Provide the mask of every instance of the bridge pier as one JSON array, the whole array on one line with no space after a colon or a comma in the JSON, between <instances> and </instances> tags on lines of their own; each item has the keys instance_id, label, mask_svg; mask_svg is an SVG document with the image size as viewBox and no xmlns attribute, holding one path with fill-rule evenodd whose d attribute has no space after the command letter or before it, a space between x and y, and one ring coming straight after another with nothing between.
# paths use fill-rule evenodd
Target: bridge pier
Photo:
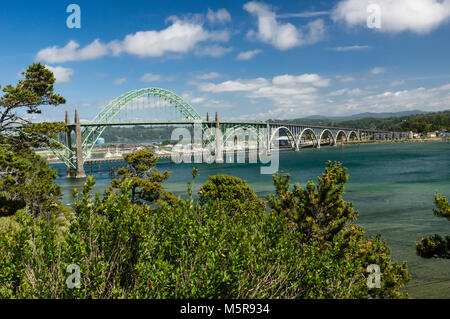
<instances>
[{"instance_id":1,"label":"bridge pier","mask_svg":"<svg viewBox=\"0 0 450 319\"><path fill-rule=\"evenodd\" d=\"M72 150L72 146L71 135L72 130L69 126L66 135L68 149ZM66 110L65 115L65 121L66 125L69 125L70 123L70 119L68 110Z\"/></svg>"},{"instance_id":2,"label":"bridge pier","mask_svg":"<svg viewBox=\"0 0 450 319\"><path fill-rule=\"evenodd\" d=\"M266 155L271 155L271 130L269 122L266 122L266 133L267 131L266 142L267 147L266 151Z\"/></svg>"},{"instance_id":3,"label":"bridge pier","mask_svg":"<svg viewBox=\"0 0 450 319\"><path fill-rule=\"evenodd\" d=\"M223 163L224 161L223 157L222 140L222 136L220 128L219 117L218 119L218 114L216 111L215 115L216 127L216 149L215 151L216 163Z\"/></svg>"},{"instance_id":4,"label":"bridge pier","mask_svg":"<svg viewBox=\"0 0 450 319\"><path fill-rule=\"evenodd\" d=\"M85 178L86 176L84 169L84 163L82 147L82 142L81 127L78 112L79 111L75 110L75 127L76 147L75 152L76 156L75 159L76 169L70 168L67 171L67 177L74 178ZM68 120L68 115L66 112L66 123ZM68 141L72 141L69 138ZM69 134L70 136L70 131Z\"/></svg>"}]
</instances>

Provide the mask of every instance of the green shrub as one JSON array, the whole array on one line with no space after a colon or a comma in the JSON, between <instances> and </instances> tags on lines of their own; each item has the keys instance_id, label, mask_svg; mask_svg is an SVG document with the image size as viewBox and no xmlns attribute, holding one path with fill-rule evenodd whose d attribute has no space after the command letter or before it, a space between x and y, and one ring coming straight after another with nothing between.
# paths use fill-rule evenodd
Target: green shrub
<instances>
[{"instance_id":1,"label":"green shrub","mask_svg":"<svg viewBox=\"0 0 450 319\"><path fill-rule=\"evenodd\" d=\"M274 176L274 182L276 189L276 194L267 196L268 203L271 209L271 213L286 216L292 227L299 232L299 242L308 245L318 245L320 253L330 256L330 260L334 263L345 265L345 278L353 280L348 290L349 296L362 298L366 297L397 298L403 296L401 289L410 279L407 269L406 263L399 265L390 259L390 250L379 234L375 238L369 239L363 227L353 224L357 221L358 212L354 210L353 204L343 200L344 186L348 179L347 169L341 167L340 163L332 163L328 161L325 171L316 184L310 181L304 189L298 184L294 184L292 190L289 181L291 176L278 174ZM380 265L381 275L381 289L369 289L365 282L367 266L372 264ZM320 267L316 271L324 271Z\"/></svg>"},{"instance_id":2,"label":"green shrub","mask_svg":"<svg viewBox=\"0 0 450 319\"><path fill-rule=\"evenodd\" d=\"M420 242L416 244L416 254L424 258L437 258L450 259L450 237L446 236L444 238L437 234L428 237L422 238ZM433 214L438 217L443 217L450 221L450 206L446 197L436 193L435 196L435 207L433 210Z\"/></svg>"},{"instance_id":3,"label":"green shrub","mask_svg":"<svg viewBox=\"0 0 450 319\"><path fill-rule=\"evenodd\" d=\"M131 197L134 181L131 177L123 179L117 190L102 197L91 192L95 181L89 176L72 213L66 214L66 220L62 221L56 217L35 219L22 211L17 212L14 232L7 227L0 230L0 297L7 298L338 298L401 297L399 290L408 278L405 267L391 262L387 245L377 237L369 241L362 228L348 223L353 215L351 204L340 202L341 185L346 179L340 166L328 165L328 176L335 174L337 178L320 179L317 188L309 187L307 198L291 193L288 183L275 179L278 197L268 200L273 210L266 214L264 204L244 181L224 176L211 177L201 188L200 200L180 198L151 207L141 203L133 203ZM382 288L374 290L367 287L365 268L372 263L378 263L382 270ZM342 221L331 225L314 209L303 211L311 200L321 209L336 207L336 214ZM81 270L81 287L69 289L66 285L69 264L77 264ZM306 238L302 230L309 230L298 216L310 217L314 220ZM325 200L321 190L334 194L325 207L315 200ZM300 196L288 207L283 201L293 196ZM340 205L331 205L336 200Z\"/></svg>"}]
</instances>

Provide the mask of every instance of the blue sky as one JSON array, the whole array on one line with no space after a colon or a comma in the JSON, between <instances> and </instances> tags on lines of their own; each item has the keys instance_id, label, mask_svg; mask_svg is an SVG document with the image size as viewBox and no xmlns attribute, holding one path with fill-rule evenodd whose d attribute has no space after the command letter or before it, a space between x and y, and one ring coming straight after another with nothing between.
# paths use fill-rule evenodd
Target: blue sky
<instances>
[{"instance_id":1,"label":"blue sky","mask_svg":"<svg viewBox=\"0 0 450 319\"><path fill-rule=\"evenodd\" d=\"M67 104L57 109L46 108L39 120L62 120L64 111L78 109L83 120L92 119L108 101L130 90L145 87L162 87L173 91L187 100L202 114L218 111L222 119L258 120L301 117L315 114L326 115L346 115L364 112L392 112L416 109L431 111L450 109L450 0L364 0L251 2L247 1L70 1L12 1L2 5L0 13L0 69L1 86L16 82L27 65L39 61L49 66L57 78L56 91L67 99ZM81 12L81 28L68 28L66 7L71 3L79 5ZM367 15L380 19L381 28L368 28ZM366 10L370 2L378 5L379 13Z\"/></svg>"}]
</instances>

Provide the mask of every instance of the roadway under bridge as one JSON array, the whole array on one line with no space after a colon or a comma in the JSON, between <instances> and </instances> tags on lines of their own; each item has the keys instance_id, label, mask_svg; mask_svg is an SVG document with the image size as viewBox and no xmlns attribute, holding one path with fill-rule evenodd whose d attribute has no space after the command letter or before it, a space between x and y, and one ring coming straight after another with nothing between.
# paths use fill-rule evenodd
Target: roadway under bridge
<instances>
[{"instance_id":1,"label":"roadway under bridge","mask_svg":"<svg viewBox=\"0 0 450 319\"><path fill-rule=\"evenodd\" d=\"M216 154L222 154L221 150L233 139L243 132L248 135L254 135L258 143L258 148L263 148L270 153L273 143L278 140L280 135L286 137L292 149L298 151L305 142L311 143L313 147L320 147L325 139L329 145L335 145L339 142L345 142L351 139L360 140L405 139L409 137L409 132L398 132L378 131L361 128L357 129L334 127L327 127L304 124L297 124L270 122L257 122L219 121L217 113L214 119L210 119L208 114L204 120L193 107L177 95L167 90L158 88L145 88L128 92L111 101L92 121L81 124L77 110L75 113L75 121L71 122L67 111L65 121L68 127L68 132L57 141L61 143L61 148L53 148L52 152L65 163L68 169L68 177L85 178L84 164L101 135L107 126L134 126L138 125L153 126L175 126L191 127L193 131L197 130L201 132L202 143L215 143ZM132 114L132 118L122 119L120 115L126 112ZM175 114L175 119L164 114ZM143 112L143 116L138 116L139 111ZM162 111L162 115L157 115L158 111ZM222 161L223 157L221 159L217 158L217 162Z\"/></svg>"}]
</instances>

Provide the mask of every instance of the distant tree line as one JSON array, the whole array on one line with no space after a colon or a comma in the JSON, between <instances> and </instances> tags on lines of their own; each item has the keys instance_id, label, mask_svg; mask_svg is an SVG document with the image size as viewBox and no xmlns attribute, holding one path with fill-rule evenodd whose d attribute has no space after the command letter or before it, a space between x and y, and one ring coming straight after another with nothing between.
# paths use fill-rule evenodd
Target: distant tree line
<instances>
[{"instance_id":1,"label":"distant tree line","mask_svg":"<svg viewBox=\"0 0 450 319\"><path fill-rule=\"evenodd\" d=\"M288 122L302 124L302 123L306 124L322 126L331 126L351 128L361 128L377 130L398 131L411 131L424 134L423 133L435 131L450 131L450 110L445 111L425 114L410 115L398 117L380 118L369 117L353 120L314 119L308 119L302 118L291 120L270 120L277 122Z\"/></svg>"},{"instance_id":2,"label":"distant tree line","mask_svg":"<svg viewBox=\"0 0 450 319\"><path fill-rule=\"evenodd\" d=\"M142 126L133 126L129 127L107 127L102 134L103 139L104 138L106 143L115 142L132 142L153 141L157 141L170 140L172 132L174 128L173 126L160 126L156 127Z\"/></svg>"}]
</instances>

